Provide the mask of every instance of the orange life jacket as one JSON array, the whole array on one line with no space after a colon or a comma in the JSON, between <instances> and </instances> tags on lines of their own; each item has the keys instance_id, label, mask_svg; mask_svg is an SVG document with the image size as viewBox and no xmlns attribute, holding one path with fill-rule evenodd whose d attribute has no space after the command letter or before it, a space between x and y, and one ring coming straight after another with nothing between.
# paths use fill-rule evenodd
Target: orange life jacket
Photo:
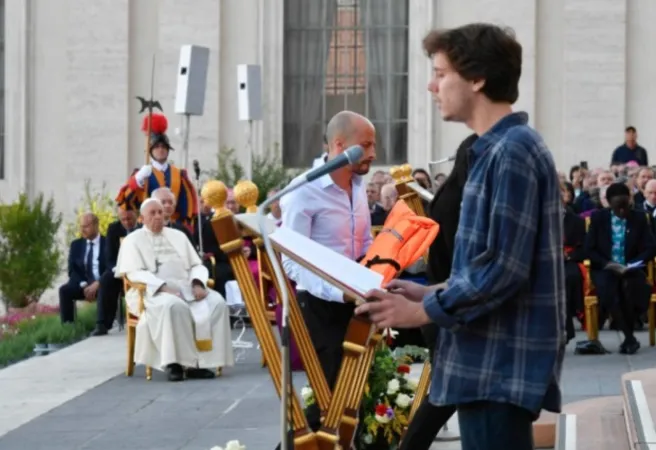
<instances>
[{"instance_id":1,"label":"orange life jacket","mask_svg":"<svg viewBox=\"0 0 656 450\"><path fill-rule=\"evenodd\" d=\"M360 263L374 271L383 275L383 285L389 282L404 270L419 260L426 252L438 233L440 227L434 220L416 215L407 205L405 201L398 201L390 212L380 232L376 237Z\"/></svg>"}]
</instances>

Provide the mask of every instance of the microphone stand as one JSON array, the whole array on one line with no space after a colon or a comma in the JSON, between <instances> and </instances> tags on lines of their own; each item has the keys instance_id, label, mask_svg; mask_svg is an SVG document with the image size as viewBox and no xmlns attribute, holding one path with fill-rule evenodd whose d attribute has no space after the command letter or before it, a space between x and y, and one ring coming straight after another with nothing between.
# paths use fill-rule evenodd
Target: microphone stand
<instances>
[{"instance_id":1,"label":"microphone stand","mask_svg":"<svg viewBox=\"0 0 656 450\"><path fill-rule=\"evenodd\" d=\"M290 346L291 337L289 326L289 297L287 289L283 287L281 291L282 311L281 336L282 378L281 383L282 387L281 394L281 450L288 450L293 448L293 440L290 446L288 433L292 426L289 414L291 407L291 395L292 388ZM266 253L271 263L278 285L284 287L286 283L281 265L271 243L266 225L266 218L265 213L270 205L284 196L305 184L307 180L303 178L298 178L279 192L262 203L258 208L256 213L259 227Z\"/></svg>"},{"instance_id":2,"label":"microphone stand","mask_svg":"<svg viewBox=\"0 0 656 450\"><path fill-rule=\"evenodd\" d=\"M203 241L202 236L202 218L201 203L201 199L200 195L197 195L197 207L198 211L197 220L198 221L197 228L199 248L199 252L202 259L204 255ZM201 187L200 184L200 168L197 160L194 160L194 168L196 180L196 186L197 192L200 192Z\"/></svg>"},{"instance_id":3,"label":"microphone stand","mask_svg":"<svg viewBox=\"0 0 656 450\"><path fill-rule=\"evenodd\" d=\"M295 179L279 192L262 203L257 209L256 215L259 229L267 255L271 263L278 285L282 287L286 286L283 270L273 248L266 225L266 211L271 204L284 196L317 178L343 167L348 164L353 164L361 159L364 151L361 147L356 145L349 148L342 154L320 167L312 169ZM292 384L290 350L291 335L289 327L289 297L287 289L283 288L281 292L282 309L281 332L281 376L281 450L293 449L293 439L290 446L288 433L293 424L290 417Z\"/></svg>"}]
</instances>

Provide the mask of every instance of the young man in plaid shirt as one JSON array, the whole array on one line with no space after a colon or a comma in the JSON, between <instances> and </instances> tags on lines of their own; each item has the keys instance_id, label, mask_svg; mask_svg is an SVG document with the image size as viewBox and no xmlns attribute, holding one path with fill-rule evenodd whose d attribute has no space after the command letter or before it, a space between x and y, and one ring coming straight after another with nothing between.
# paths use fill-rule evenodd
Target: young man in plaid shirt
<instances>
[{"instance_id":1,"label":"young man in plaid shirt","mask_svg":"<svg viewBox=\"0 0 656 450\"><path fill-rule=\"evenodd\" d=\"M559 413L561 406L559 383L565 344L565 283L563 254L562 209L557 172L551 154L539 134L527 124L528 114L512 111L511 105L517 100L523 49L508 30L486 24L470 24L455 29L430 32L424 40L424 48L433 61L434 76L429 86L444 120L464 123L479 136L470 151L468 179L464 191L451 275L446 283L427 288L403 281L394 281L383 291L369 292L370 302L358 308L355 313L367 313L379 327L414 327L433 322L441 327L435 358L430 400L434 405L456 405L458 412L463 450L533 449L532 423L543 409Z\"/></svg>"}]
</instances>

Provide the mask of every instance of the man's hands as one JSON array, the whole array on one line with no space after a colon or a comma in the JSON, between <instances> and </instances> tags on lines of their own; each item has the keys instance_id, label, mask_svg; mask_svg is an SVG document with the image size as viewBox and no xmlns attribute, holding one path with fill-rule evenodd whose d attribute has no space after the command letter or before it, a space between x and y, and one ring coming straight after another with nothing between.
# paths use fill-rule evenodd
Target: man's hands
<instances>
[{"instance_id":1,"label":"man's hands","mask_svg":"<svg viewBox=\"0 0 656 450\"><path fill-rule=\"evenodd\" d=\"M386 285L386 289L390 292L404 296L406 299L417 302L421 302L428 293L446 289L447 285L446 282L431 286L426 286L405 280L394 279Z\"/></svg>"},{"instance_id":2,"label":"man's hands","mask_svg":"<svg viewBox=\"0 0 656 450\"><path fill-rule=\"evenodd\" d=\"M370 301L356 308L355 313L360 314L368 313L370 320L376 324L379 328L412 328L427 324L431 321L424 309L422 301L416 300L411 300L399 294L387 292L379 290L371 290L364 296Z\"/></svg>"},{"instance_id":3,"label":"man's hands","mask_svg":"<svg viewBox=\"0 0 656 450\"><path fill-rule=\"evenodd\" d=\"M84 298L88 301L94 300L96 297L99 286L99 281L94 281L94 282L90 284L83 288Z\"/></svg>"},{"instance_id":4,"label":"man's hands","mask_svg":"<svg viewBox=\"0 0 656 450\"><path fill-rule=\"evenodd\" d=\"M184 298L181 292L171 288L165 284L158 290L158 292L167 293L174 295L184 300Z\"/></svg>"},{"instance_id":5,"label":"man's hands","mask_svg":"<svg viewBox=\"0 0 656 450\"><path fill-rule=\"evenodd\" d=\"M147 178L152 174L152 166L150 165L143 165L135 175L135 177L139 185L142 186Z\"/></svg>"}]
</instances>

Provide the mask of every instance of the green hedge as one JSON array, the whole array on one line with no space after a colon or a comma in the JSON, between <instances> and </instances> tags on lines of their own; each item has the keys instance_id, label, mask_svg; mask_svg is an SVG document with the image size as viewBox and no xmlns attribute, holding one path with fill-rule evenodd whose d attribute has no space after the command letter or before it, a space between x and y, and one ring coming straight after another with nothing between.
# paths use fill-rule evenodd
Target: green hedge
<instances>
[{"instance_id":1,"label":"green hedge","mask_svg":"<svg viewBox=\"0 0 656 450\"><path fill-rule=\"evenodd\" d=\"M33 318L23 320L16 325L17 334L4 336L0 341L0 368L13 364L32 356L35 344L59 344L68 345L86 338L96 325L97 309L96 303L90 304L78 304L77 316L75 324L62 324L58 314L48 314L38 315Z\"/></svg>"}]
</instances>

